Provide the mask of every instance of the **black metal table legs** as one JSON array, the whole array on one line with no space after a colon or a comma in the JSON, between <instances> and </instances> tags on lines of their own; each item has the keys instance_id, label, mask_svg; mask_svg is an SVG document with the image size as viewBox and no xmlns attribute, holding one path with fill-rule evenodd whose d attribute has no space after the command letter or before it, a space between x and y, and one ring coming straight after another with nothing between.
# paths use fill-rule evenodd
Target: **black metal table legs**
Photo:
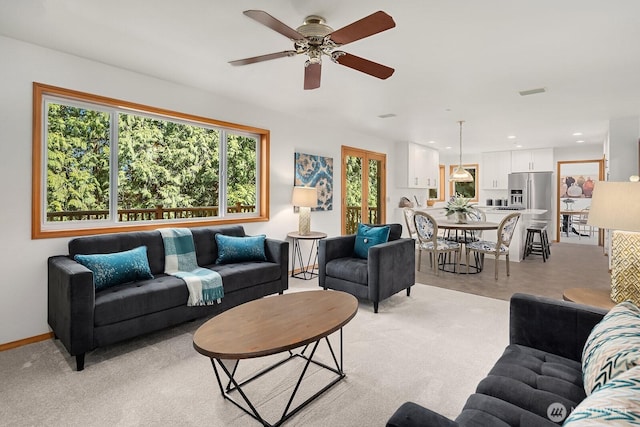
<instances>
[{"instance_id":1,"label":"black metal table legs","mask_svg":"<svg viewBox=\"0 0 640 427\"><path fill-rule=\"evenodd\" d=\"M342 328L341 327L340 332L340 352L337 358L329 339L325 337L305 346L299 353L288 352L287 357L264 369L246 379L240 381L236 378L239 360L226 360L211 358L211 361L221 393L225 398L266 427L276 427L281 425L303 408L337 383L346 376L343 370L343 349ZM287 362L300 357L306 361L295 386L284 409L280 418L273 423L267 422L244 391L242 387ZM311 363L332 372L336 375L331 381L303 402L292 408L292 404L304 377ZM333 366L328 365L314 359L319 345L324 339L331 355ZM226 377L223 385L223 378L217 367L219 367ZM241 399L235 400L233 395L236 391ZM310 347L309 355L305 354Z\"/></svg>"}]
</instances>

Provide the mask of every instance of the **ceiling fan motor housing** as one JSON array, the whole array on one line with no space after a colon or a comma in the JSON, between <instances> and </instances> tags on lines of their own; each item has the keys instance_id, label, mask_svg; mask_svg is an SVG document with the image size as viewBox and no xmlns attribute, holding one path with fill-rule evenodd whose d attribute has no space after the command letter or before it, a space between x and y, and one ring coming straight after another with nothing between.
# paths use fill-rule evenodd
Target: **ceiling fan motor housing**
<instances>
[{"instance_id":1,"label":"ceiling fan motor housing","mask_svg":"<svg viewBox=\"0 0 640 427\"><path fill-rule=\"evenodd\" d=\"M331 34L335 30L324 23L327 22L321 17L316 15L312 15L305 18L304 24L297 28L296 31L303 35L307 40L310 45L321 45L327 35Z\"/></svg>"}]
</instances>

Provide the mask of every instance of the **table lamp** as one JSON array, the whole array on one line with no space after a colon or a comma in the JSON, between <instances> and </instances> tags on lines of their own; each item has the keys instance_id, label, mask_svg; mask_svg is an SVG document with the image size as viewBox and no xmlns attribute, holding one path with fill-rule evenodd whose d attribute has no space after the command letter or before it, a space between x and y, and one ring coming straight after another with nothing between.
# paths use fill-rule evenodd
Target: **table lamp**
<instances>
[{"instance_id":1,"label":"table lamp","mask_svg":"<svg viewBox=\"0 0 640 427\"><path fill-rule=\"evenodd\" d=\"M616 303L629 300L640 306L640 233L636 233L640 230L640 182L616 182L600 181L595 183L587 224L593 226L612 230L610 261L611 265L611 299Z\"/></svg>"},{"instance_id":2,"label":"table lamp","mask_svg":"<svg viewBox=\"0 0 640 427\"><path fill-rule=\"evenodd\" d=\"M317 207L317 189L313 187L294 186L292 196L292 205L299 207L299 224L298 231L300 235L306 235L310 234L310 213L311 207Z\"/></svg>"}]
</instances>

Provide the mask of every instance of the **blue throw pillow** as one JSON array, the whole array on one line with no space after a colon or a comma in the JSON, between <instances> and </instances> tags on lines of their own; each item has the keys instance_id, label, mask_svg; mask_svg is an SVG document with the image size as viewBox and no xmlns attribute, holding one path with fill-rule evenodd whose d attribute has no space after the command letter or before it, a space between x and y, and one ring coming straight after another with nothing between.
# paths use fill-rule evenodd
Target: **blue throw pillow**
<instances>
[{"instance_id":1,"label":"blue throw pillow","mask_svg":"<svg viewBox=\"0 0 640 427\"><path fill-rule=\"evenodd\" d=\"M141 246L134 249L117 253L84 255L80 254L74 256L74 260L88 268L93 272L94 282L96 290L102 289L119 284L144 279L154 279L150 269L147 256L147 246Z\"/></svg>"},{"instance_id":2,"label":"blue throw pillow","mask_svg":"<svg viewBox=\"0 0 640 427\"><path fill-rule=\"evenodd\" d=\"M218 233L215 238L218 248L218 257L216 261L217 264L231 263L247 261L266 261L265 248L265 235L239 237L233 236L229 236Z\"/></svg>"},{"instance_id":3,"label":"blue throw pillow","mask_svg":"<svg viewBox=\"0 0 640 427\"><path fill-rule=\"evenodd\" d=\"M360 258L367 259L368 257L368 251L371 246L387 242L389 237L390 229L390 225L375 227L373 227L362 224L358 224L354 250L355 255Z\"/></svg>"}]
</instances>

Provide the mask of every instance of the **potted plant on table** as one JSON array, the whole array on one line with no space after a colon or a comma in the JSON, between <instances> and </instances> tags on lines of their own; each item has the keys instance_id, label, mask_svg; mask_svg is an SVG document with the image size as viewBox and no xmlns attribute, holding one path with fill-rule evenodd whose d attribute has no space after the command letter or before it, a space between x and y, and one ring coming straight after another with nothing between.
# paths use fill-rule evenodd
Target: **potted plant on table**
<instances>
[{"instance_id":1,"label":"potted plant on table","mask_svg":"<svg viewBox=\"0 0 640 427\"><path fill-rule=\"evenodd\" d=\"M467 215L473 208L473 204L470 203L470 198L463 197L463 196L457 193L450 198L445 207L446 215L448 217L454 215L455 223L467 223Z\"/></svg>"}]
</instances>

